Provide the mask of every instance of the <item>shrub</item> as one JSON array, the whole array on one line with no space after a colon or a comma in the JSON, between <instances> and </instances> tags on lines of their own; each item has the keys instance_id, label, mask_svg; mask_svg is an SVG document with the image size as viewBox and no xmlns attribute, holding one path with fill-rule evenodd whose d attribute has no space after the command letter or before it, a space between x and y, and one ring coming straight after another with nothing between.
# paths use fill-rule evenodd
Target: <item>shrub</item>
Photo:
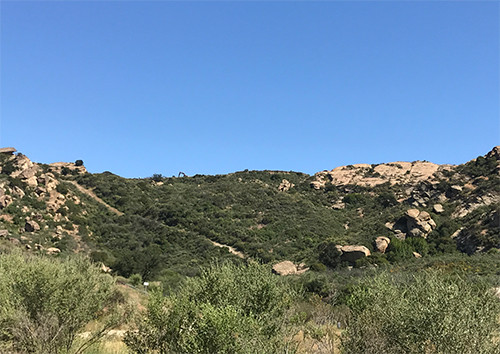
<instances>
[{"instance_id":1,"label":"shrub","mask_svg":"<svg viewBox=\"0 0 500 354\"><path fill-rule=\"evenodd\" d=\"M75 166L83 166L83 160L76 160L75 162Z\"/></svg>"},{"instance_id":2,"label":"shrub","mask_svg":"<svg viewBox=\"0 0 500 354\"><path fill-rule=\"evenodd\" d=\"M17 253L0 255L0 321L0 350L39 353L56 353L69 350L74 342L77 331L100 313L105 306L109 306L113 296L114 282L110 276L102 274L99 269L86 258L78 257L63 260L33 255L29 256Z\"/></svg>"},{"instance_id":3,"label":"shrub","mask_svg":"<svg viewBox=\"0 0 500 354\"><path fill-rule=\"evenodd\" d=\"M342 337L342 349L344 353L380 353L381 348L387 353L498 353L500 349L498 341L498 317L500 313L500 301L494 297L487 283L467 281L458 276L452 277L436 272L426 272L403 278L382 274L355 287L347 301L352 313L352 319Z\"/></svg>"},{"instance_id":4,"label":"shrub","mask_svg":"<svg viewBox=\"0 0 500 354\"><path fill-rule=\"evenodd\" d=\"M148 312L138 331L128 333L124 341L135 352L145 352L153 349L161 353L256 353L277 352L283 344L284 315L290 304L290 288L278 277L272 274L268 268L254 263L244 266L237 266L230 263L226 263L220 266L213 265L202 271L200 277L188 279L180 288L176 295L165 297L158 291L152 293L148 305Z\"/></svg>"},{"instance_id":5,"label":"shrub","mask_svg":"<svg viewBox=\"0 0 500 354\"><path fill-rule=\"evenodd\" d=\"M337 267L340 263L341 251L338 250L335 242L331 241L326 241L319 245L318 249L319 253L319 258L320 262L329 267L333 268Z\"/></svg>"},{"instance_id":6,"label":"shrub","mask_svg":"<svg viewBox=\"0 0 500 354\"><path fill-rule=\"evenodd\" d=\"M142 276L139 274L132 274L129 279L130 284L137 287L138 286L142 285Z\"/></svg>"},{"instance_id":7,"label":"shrub","mask_svg":"<svg viewBox=\"0 0 500 354\"><path fill-rule=\"evenodd\" d=\"M62 194L65 195L69 192L69 188L68 187L65 183L59 183L56 187L57 192Z\"/></svg>"}]
</instances>

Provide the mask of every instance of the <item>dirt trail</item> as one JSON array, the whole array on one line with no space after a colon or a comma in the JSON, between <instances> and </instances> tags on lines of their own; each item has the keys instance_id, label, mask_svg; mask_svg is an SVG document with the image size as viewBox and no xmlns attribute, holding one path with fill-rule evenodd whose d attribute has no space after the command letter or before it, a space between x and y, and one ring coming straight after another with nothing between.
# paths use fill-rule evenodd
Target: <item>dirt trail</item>
<instances>
[{"instance_id":1,"label":"dirt trail","mask_svg":"<svg viewBox=\"0 0 500 354\"><path fill-rule=\"evenodd\" d=\"M119 216L124 215L124 213L111 206L104 201L96 195L91 190L87 189L80 185L75 181L66 181L72 184L81 192L87 195L103 205L111 211Z\"/></svg>"},{"instance_id":2,"label":"dirt trail","mask_svg":"<svg viewBox=\"0 0 500 354\"><path fill-rule=\"evenodd\" d=\"M230 251L229 252L243 259L246 258L246 255L241 252L236 250L234 247L227 245L221 244L217 242L210 240L210 241L214 246L222 248L226 248Z\"/></svg>"}]
</instances>

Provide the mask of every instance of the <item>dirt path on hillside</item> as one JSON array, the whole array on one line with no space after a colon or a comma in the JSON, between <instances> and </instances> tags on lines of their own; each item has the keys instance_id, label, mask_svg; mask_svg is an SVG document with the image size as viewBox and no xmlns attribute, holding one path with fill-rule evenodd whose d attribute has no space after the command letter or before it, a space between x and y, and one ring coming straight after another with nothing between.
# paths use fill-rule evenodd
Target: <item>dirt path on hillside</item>
<instances>
[{"instance_id":1,"label":"dirt path on hillside","mask_svg":"<svg viewBox=\"0 0 500 354\"><path fill-rule=\"evenodd\" d=\"M90 190L80 185L75 181L66 181L72 184L81 192L87 195L103 205L107 208L112 212L119 216L124 215L124 213L111 206L104 201L100 198L94 193Z\"/></svg>"},{"instance_id":2,"label":"dirt path on hillside","mask_svg":"<svg viewBox=\"0 0 500 354\"><path fill-rule=\"evenodd\" d=\"M245 254L241 252L236 250L234 247L227 245L221 244L217 242L210 240L209 240L214 246L222 248L226 248L230 251L229 252L237 256L242 259L247 258Z\"/></svg>"}]
</instances>

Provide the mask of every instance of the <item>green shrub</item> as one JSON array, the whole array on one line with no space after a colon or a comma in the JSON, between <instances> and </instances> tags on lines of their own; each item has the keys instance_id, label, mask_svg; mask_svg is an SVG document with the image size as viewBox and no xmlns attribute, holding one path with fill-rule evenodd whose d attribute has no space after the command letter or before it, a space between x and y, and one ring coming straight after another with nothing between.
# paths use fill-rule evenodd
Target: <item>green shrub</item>
<instances>
[{"instance_id":1,"label":"green shrub","mask_svg":"<svg viewBox=\"0 0 500 354\"><path fill-rule=\"evenodd\" d=\"M352 313L352 318L342 337L342 352L347 353L380 353L382 347L384 353L497 353L500 349L498 338L498 320L500 313L500 300L494 297L489 285L478 281L467 281L458 276L452 277L436 272L424 272L406 277L383 274L354 287L347 301Z\"/></svg>"},{"instance_id":2,"label":"green shrub","mask_svg":"<svg viewBox=\"0 0 500 354\"><path fill-rule=\"evenodd\" d=\"M67 194L69 190L68 186L64 183L59 183L56 188L57 192L58 192L65 195Z\"/></svg>"},{"instance_id":3,"label":"green shrub","mask_svg":"<svg viewBox=\"0 0 500 354\"><path fill-rule=\"evenodd\" d=\"M229 262L219 266L215 265L203 270L200 277L188 279L180 288L176 295L165 297L158 291L152 293L148 305L148 312L137 332L130 331L124 340L130 348L138 353L153 349L161 353L260 353L275 352L284 346L284 315L290 304L291 289L278 277L272 274L268 268L254 263L244 266L236 266Z\"/></svg>"},{"instance_id":4,"label":"green shrub","mask_svg":"<svg viewBox=\"0 0 500 354\"><path fill-rule=\"evenodd\" d=\"M320 262L329 267L333 268L337 267L340 263L341 251L338 250L335 242L331 241L326 241L321 244L318 248L319 254L319 258Z\"/></svg>"},{"instance_id":5,"label":"green shrub","mask_svg":"<svg viewBox=\"0 0 500 354\"><path fill-rule=\"evenodd\" d=\"M83 164L83 160L76 160L75 162L75 166L83 166L84 162Z\"/></svg>"},{"instance_id":6,"label":"green shrub","mask_svg":"<svg viewBox=\"0 0 500 354\"><path fill-rule=\"evenodd\" d=\"M0 350L36 353L56 353L68 351L72 346L77 332L90 321L98 316L105 306L110 306L113 297L114 281L109 275L102 274L98 267L89 262L87 258L77 257L63 260L38 256L29 256L17 253L0 255L0 321Z\"/></svg>"},{"instance_id":7,"label":"green shrub","mask_svg":"<svg viewBox=\"0 0 500 354\"><path fill-rule=\"evenodd\" d=\"M137 287L138 286L142 285L142 276L139 274L132 274L129 278L129 280L130 284Z\"/></svg>"}]
</instances>

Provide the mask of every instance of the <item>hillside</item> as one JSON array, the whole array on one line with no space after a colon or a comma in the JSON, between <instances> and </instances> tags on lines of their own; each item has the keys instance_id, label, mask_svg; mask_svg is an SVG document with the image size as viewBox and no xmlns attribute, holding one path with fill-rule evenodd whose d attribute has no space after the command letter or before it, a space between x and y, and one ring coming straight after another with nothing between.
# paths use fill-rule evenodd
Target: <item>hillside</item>
<instances>
[{"instance_id":1,"label":"hillside","mask_svg":"<svg viewBox=\"0 0 500 354\"><path fill-rule=\"evenodd\" d=\"M215 258L241 259L220 245L230 246L245 256L267 262L289 260L319 269L325 266L334 267L348 264L360 266L369 263L396 263L408 257L434 255L460 251L470 254L494 251L500 249L500 147L496 147L487 154L461 165L437 165L426 161L398 162L375 165L351 165L317 173L312 176L298 172L270 171L245 171L213 176L200 175L168 178L158 175L144 179L126 179L108 172L89 174L81 163L57 163L48 165L36 163L8 148L0 150L0 248L24 247L28 252L61 253L89 253L94 260L102 262L121 275L141 274L143 278L176 280L179 276L196 274L200 266ZM360 260L358 247L354 258L337 246L365 246Z\"/></svg>"}]
</instances>

